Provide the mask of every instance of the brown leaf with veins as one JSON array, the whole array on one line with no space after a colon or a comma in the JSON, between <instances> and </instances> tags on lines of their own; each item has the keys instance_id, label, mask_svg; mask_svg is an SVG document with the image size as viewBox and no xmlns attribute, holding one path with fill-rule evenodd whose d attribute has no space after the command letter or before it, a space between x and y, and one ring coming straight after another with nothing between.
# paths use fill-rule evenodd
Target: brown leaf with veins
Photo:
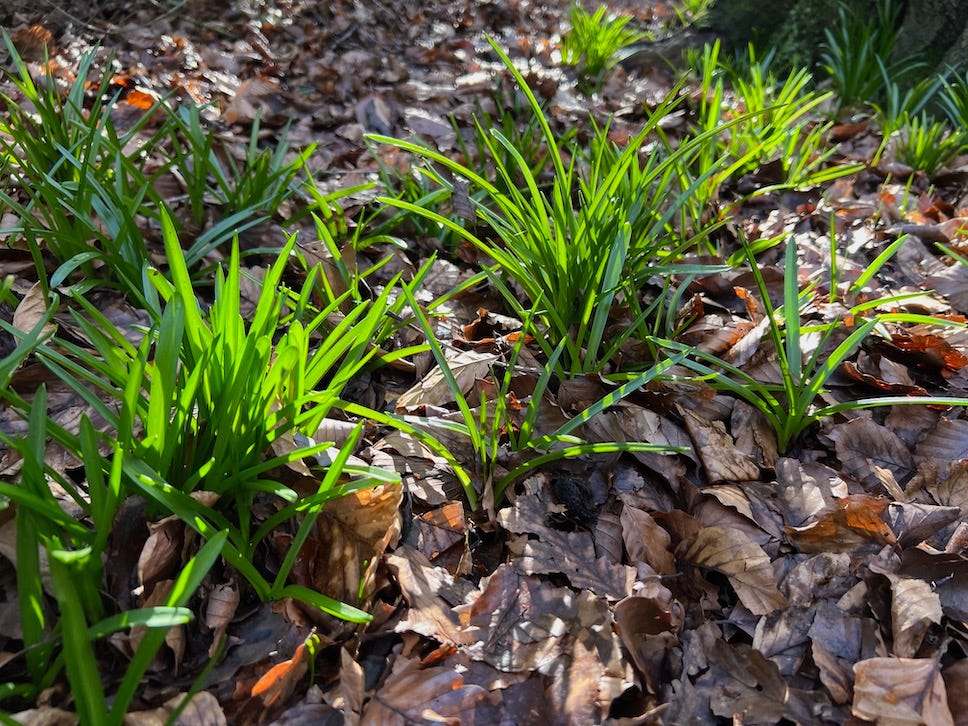
<instances>
[{"instance_id":1,"label":"brown leaf with veins","mask_svg":"<svg viewBox=\"0 0 968 726\"><path fill-rule=\"evenodd\" d=\"M676 552L678 560L703 568L716 571L727 576L741 602L755 615L764 615L787 605L786 598L779 592L770 559L761 547L737 530L721 527L704 527L692 538L683 542Z\"/></svg>"},{"instance_id":2,"label":"brown leaf with veins","mask_svg":"<svg viewBox=\"0 0 968 726\"><path fill-rule=\"evenodd\" d=\"M930 659L875 657L854 664L855 679L852 712L856 717L894 726L929 724L933 726L954 726L954 722L947 704L947 694L937 660Z\"/></svg>"},{"instance_id":3,"label":"brown leaf with veins","mask_svg":"<svg viewBox=\"0 0 968 726\"><path fill-rule=\"evenodd\" d=\"M383 726L408 726L412 724L441 723L449 724L472 723L489 723L487 718L476 715L479 708L494 711L488 700L488 692L479 685L465 684L463 676L455 669L446 666L422 667L418 660L398 656L394 662L389 676L364 707L361 722Z\"/></svg>"},{"instance_id":4,"label":"brown leaf with veins","mask_svg":"<svg viewBox=\"0 0 968 726\"><path fill-rule=\"evenodd\" d=\"M323 506L312 533L305 543L293 567L292 576L297 582L349 604L364 602L371 596L377 566L387 547L396 543L400 530L399 506L402 499L402 487L394 484L384 484L353 492L328 502ZM290 535L278 534L275 539L278 548L285 549L292 540Z\"/></svg>"},{"instance_id":5,"label":"brown leaf with veins","mask_svg":"<svg viewBox=\"0 0 968 726\"><path fill-rule=\"evenodd\" d=\"M876 551L886 544L896 545L896 538L882 516L890 503L888 499L862 495L847 495L815 515L809 523L800 527L786 527L786 532L801 552L809 553L830 552L854 552L860 550Z\"/></svg>"},{"instance_id":6,"label":"brown leaf with veins","mask_svg":"<svg viewBox=\"0 0 968 726\"><path fill-rule=\"evenodd\" d=\"M672 537L646 512L637 508L624 505L620 516L625 547L632 562L644 562L654 569L659 575L673 575L676 571L675 557L672 552Z\"/></svg>"},{"instance_id":7,"label":"brown leaf with veins","mask_svg":"<svg viewBox=\"0 0 968 726\"><path fill-rule=\"evenodd\" d=\"M719 421L705 421L690 411L679 408L687 430L694 443L694 447L701 460L711 484L723 481L754 481L759 479L759 469L750 457L737 449L732 438L727 432L723 423Z\"/></svg>"},{"instance_id":8,"label":"brown leaf with veins","mask_svg":"<svg viewBox=\"0 0 968 726\"><path fill-rule=\"evenodd\" d=\"M834 441L838 457L845 471L876 491L881 485L880 480L871 467L871 463L890 470L897 482L905 482L915 471L913 458L908 448L895 433L867 418L857 418L847 423L835 426L830 435Z\"/></svg>"}]
</instances>

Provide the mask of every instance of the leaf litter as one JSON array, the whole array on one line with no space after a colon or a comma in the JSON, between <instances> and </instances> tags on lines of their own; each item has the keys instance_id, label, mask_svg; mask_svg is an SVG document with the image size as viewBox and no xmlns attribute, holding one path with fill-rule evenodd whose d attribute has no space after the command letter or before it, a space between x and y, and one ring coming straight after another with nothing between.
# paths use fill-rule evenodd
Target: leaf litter
<instances>
[{"instance_id":1,"label":"leaf litter","mask_svg":"<svg viewBox=\"0 0 968 726\"><path fill-rule=\"evenodd\" d=\"M367 609L375 618L365 628L348 625L288 600L260 606L228 569L213 570L194 604L196 621L175 627L141 690L132 723L161 723L182 707L179 723L717 723L963 723L968 716L964 685L968 677L968 426L961 411L907 406L828 419L790 456L780 456L771 428L753 407L696 384L665 383L631 396L583 426L589 440L625 440L686 446L683 455L598 455L547 467L517 485L492 521L465 509L451 465L437 453L401 431L371 433L361 461L400 473L404 483L361 491L327 504L295 560L294 582ZM634 135L635 108L661 97L661 80L616 71L598 95L583 98L555 69L552 50L565 18L561 8L525 2L304 3L292 1L215 11L190 1L199 18L164 13L147 28L132 9L102 10L77 27L18 8L0 12L23 58L36 64L48 57L57 78L68 79L80 49L98 39L135 84L126 103L142 110L145 96L216 102L203 111L240 155L256 117L269 138L287 124L291 148L320 144L310 164L325 183L348 185L409 162L390 148L371 155L364 133L415 135L447 153L459 153L458 125L494 107L484 32L525 60L558 125L615 114L611 136ZM958 190L917 178L907 189L875 168L801 199L772 198L770 211L737 221L768 235L796 229L802 274L815 279L829 271L829 221L849 244L838 265L849 284L897 234L913 235L865 294L916 290L908 310L961 320L968 312L968 275L962 265L942 265L925 244L964 245L964 212L933 203ZM968 345L963 331L921 325L877 338L843 368L834 390L872 389L902 395L935 389L964 392ZM778 370L750 279L724 272L696 283L686 306L693 318L679 340L716 354L762 381L776 381ZM131 500L111 533L110 596L124 609L163 603L174 573L199 545L196 536L174 517L151 521L141 500ZM450 333L448 356L468 399L493 384L494 364L505 360L507 340L479 328L494 315L468 295L442 324ZM453 392L427 359L374 379L397 411L428 426L454 412ZM17 659L16 531L1 512L0 670ZM20 305L2 315L22 332L43 318L45 301L22 248L2 250L0 272L15 276ZM551 430L601 397L602 382L590 376L567 380L543 402L539 426ZM16 718L25 723L72 722L71 695L56 685ZM49 383L52 420L74 431L86 403ZM834 128L843 156L869 160L874 149L865 128ZM141 635L136 628L114 636L103 666L108 680L120 677L110 659L129 658ZM98 308L126 331L145 321L107 296ZM670 17L668 3L613 5L647 23ZM286 556L293 534L278 531L264 554L267 568ZM23 367L10 384L28 398L40 383ZM79 463L52 450L46 455L53 470L71 476ZM471 250L439 264L456 281ZM217 662L190 701L183 698L211 656ZM782 298L782 270L764 265L766 283ZM6 450L0 459L4 479L15 477L20 461ZM316 476L298 464L292 473L312 492ZM0 428L14 434L23 421L0 411ZM413 248L429 254L438 242L418 235ZM882 213L890 225L872 233L868 219ZM522 372L512 382L533 391L534 377ZM915 193L915 210L904 211L901 198Z\"/></svg>"}]
</instances>

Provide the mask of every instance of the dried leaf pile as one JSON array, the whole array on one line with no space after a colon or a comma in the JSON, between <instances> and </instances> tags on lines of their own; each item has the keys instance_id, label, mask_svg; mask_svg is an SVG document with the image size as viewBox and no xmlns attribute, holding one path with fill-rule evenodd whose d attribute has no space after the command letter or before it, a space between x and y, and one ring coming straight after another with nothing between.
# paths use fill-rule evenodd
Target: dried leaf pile
<instances>
[{"instance_id":1,"label":"dried leaf pile","mask_svg":"<svg viewBox=\"0 0 968 726\"><path fill-rule=\"evenodd\" d=\"M170 631L166 649L144 684L132 723L162 723L180 702L224 633L228 643L179 723L780 723L968 724L968 423L962 410L904 406L824 420L783 456L765 419L749 405L698 383L650 386L611 407L583 428L590 441L636 441L687 447L683 455L641 454L569 460L519 482L496 512L468 512L448 463L411 437L370 426L360 460L401 474L405 486L364 490L326 505L293 570L293 580L373 613L374 622L360 629L289 603L259 604L226 567L212 575L194 605L196 621ZM554 56L566 14L563 3L412 0L392 4L351 0L219 6L190 0L169 11L141 2L153 22L119 9L77 2L46 14L24 8L0 11L23 57L65 76L96 39L130 87L121 108L136 118L158 95L203 105L241 149L257 115L268 139L287 124L293 148L317 142L312 170L333 188L366 181L383 165L405 168L409 161L392 149L368 150L363 134L416 135L448 154L462 153L451 117L464 127L490 102L497 66L483 39L489 33L518 59L530 58L529 79L561 129L613 116L612 137L634 135L641 112L669 89L665 71L634 77L618 69L595 97L582 96ZM767 196L738 211L731 224L751 236L794 235L803 279L830 277L830 233L840 240L838 265L844 280L855 279L899 233L912 235L871 286L871 297L916 291L904 310L964 321L968 311L968 267L946 263L929 246L937 240L964 254L968 210L963 167L938 176L898 181L898 168L873 167L822 189ZM830 402L876 395L967 394L968 336L964 328L896 328L866 345L831 381ZM110 598L144 607L163 600L174 570L197 546L194 534L173 516L156 522L134 501L115 525ZM695 321L680 339L766 377L775 366L748 295L750 276L741 269L696 282L687 302ZM472 401L508 350L509 322L485 295L461 297L440 326L456 376ZM359 400L436 421L454 414L453 394L427 356L358 381ZM17 550L9 523L0 524L0 666L16 658L19 638L13 576ZM609 383L592 376L562 382L543 404L539 427L550 431L609 391ZM0 274L19 277L20 307L2 313L23 331L43 314L24 249L0 247ZM425 287L440 295L477 268L472 251L442 255ZM70 694L54 685L22 722L69 722ZM842 157L867 161L878 140L874 128L837 127ZM123 330L146 322L137 310L106 293L98 307ZM67 427L84 405L49 381L51 415ZM672 17L667 3L611 3L655 27ZM433 240L417 239L390 267L414 270L433 250ZM244 233L249 246L279 246L283 235L269 222ZM140 636L135 628L114 638L115 658L128 658ZM781 287L782 255L762 257L764 277ZM826 321L844 314L841 303L819 301L811 314ZM279 531L265 561L282 559L293 538ZM511 388L522 398L534 387L534 375L522 371ZM0 459L0 476L15 477L18 457L6 450ZM70 472L78 463L52 449L47 463ZM4 432L23 431L21 419L0 413ZM457 438L448 442L458 460L471 454ZM105 657L106 680L124 672Z\"/></svg>"}]
</instances>

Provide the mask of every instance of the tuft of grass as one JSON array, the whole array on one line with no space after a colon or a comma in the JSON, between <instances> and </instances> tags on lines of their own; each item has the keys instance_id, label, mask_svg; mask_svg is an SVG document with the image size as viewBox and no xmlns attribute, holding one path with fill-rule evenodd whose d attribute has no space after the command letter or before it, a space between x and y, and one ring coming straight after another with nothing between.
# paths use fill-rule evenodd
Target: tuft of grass
<instances>
[{"instance_id":1,"label":"tuft of grass","mask_svg":"<svg viewBox=\"0 0 968 726\"><path fill-rule=\"evenodd\" d=\"M590 15L579 2L572 5L569 17L571 28L563 34L561 42L562 60L564 64L577 67L584 78L594 88L600 86L606 75L620 60L619 52L631 44L647 38L648 34L633 31L626 27L631 19L629 16L617 17L609 16L607 7L603 5Z\"/></svg>"},{"instance_id":2,"label":"tuft of grass","mask_svg":"<svg viewBox=\"0 0 968 726\"><path fill-rule=\"evenodd\" d=\"M914 57L892 58L892 52L900 32L897 21L901 7L892 0L880 0L875 7L877 18L873 22L843 7L838 10L838 23L824 31L826 39L821 56L821 64L828 76L835 95L834 113L864 107L883 98L886 79L902 83L925 66Z\"/></svg>"},{"instance_id":3,"label":"tuft of grass","mask_svg":"<svg viewBox=\"0 0 968 726\"><path fill-rule=\"evenodd\" d=\"M681 365L707 380L714 388L731 393L759 410L775 431L779 452L787 452L806 429L822 419L846 412L881 406L922 404L948 406L968 406L968 399L940 397L904 397L900 396L862 399L818 407L814 403L841 364L856 351L865 339L886 322L930 322L936 324L949 324L943 320L923 316L900 314L875 316L864 320L858 316L848 329L845 320L804 327L800 317L813 300L813 290L799 290L796 243L791 239L787 241L784 265L783 306L773 306L762 272L757 264L752 246L744 245L750 270L754 278L764 313L762 324L776 358L780 375L780 383L765 382L709 353L668 339L652 338L654 344L679 356ZM819 336L812 353L806 355L803 345L806 336ZM846 328L851 331L834 345L838 328ZM878 259L881 265L888 255Z\"/></svg>"}]
</instances>

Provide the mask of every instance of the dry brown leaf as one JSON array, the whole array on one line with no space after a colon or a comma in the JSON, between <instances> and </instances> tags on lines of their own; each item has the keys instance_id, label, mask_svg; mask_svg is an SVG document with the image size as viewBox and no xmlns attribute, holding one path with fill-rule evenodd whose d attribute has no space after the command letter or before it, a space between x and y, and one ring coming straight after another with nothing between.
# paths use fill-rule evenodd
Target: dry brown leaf
<instances>
[{"instance_id":1,"label":"dry brown leaf","mask_svg":"<svg viewBox=\"0 0 968 726\"><path fill-rule=\"evenodd\" d=\"M340 690L343 696L344 703L343 714L346 726L357 726L361 721L361 715L363 710L365 697L365 674L361 665L355 661L353 657L346 648L340 648Z\"/></svg>"},{"instance_id":2,"label":"dry brown leaf","mask_svg":"<svg viewBox=\"0 0 968 726\"><path fill-rule=\"evenodd\" d=\"M138 580L142 588L150 588L156 581L172 577L182 563L185 545L186 530L184 521L173 515L154 523L148 523L149 535L139 557L137 568Z\"/></svg>"},{"instance_id":3,"label":"dry brown leaf","mask_svg":"<svg viewBox=\"0 0 968 726\"><path fill-rule=\"evenodd\" d=\"M422 553L404 544L387 557L387 564L396 577L402 593L410 607L396 628L397 632L414 632L434 639L443 644L464 645L476 641L477 635L473 629L467 629L452 608L464 602L465 598L474 588L462 579L454 579L448 571L441 567L434 567Z\"/></svg>"},{"instance_id":4,"label":"dry brown leaf","mask_svg":"<svg viewBox=\"0 0 968 726\"><path fill-rule=\"evenodd\" d=\"M269 79L256 77L245 80L239 86L231 100L222 111L222 119L229 124L252 122L257 116L266 116L269 109L268 102L269 98L280 92L279 83Z\"/></svg>"},{"instance_id":5,"label":"dry brown leaf","mask_svg":"<svg viewBox=\"0 0 968 726\"><path fill-rule=\"evenodd\" d=\"M940 624L942 619L942 610L939 597L930 584L921 580L887 575L891 583L892 597L891 611L892 615L893 653L900 657L913 657L918 653L924 639L931 626Z\"/></svg>"},{"instance_id":6,"label":"dry brown leaf","mask_svg":"<svg viewBox=\"0 0 968 726\"><path fill-rule=\"evenodd\" d=\"M454 393L440 369L435 367L418 383L399 397L396 402L397 412L411 411L425 406L441 406L455 402ZM468 351L453 352L448 349L447 354L448 364L462 394L467 396L475 385L478 379L483 379L488 375L491 365L499 358L495 355Z\"/></svg>"},{"instance_id":7,"label":"dry brown leaf","mask_svg":"<svg viewBox=\"0 0 968 726\"><path fill-rule=\"evenodd\" d=\"M637 508L624 505L621 514L622 534L629 558L633 563L642 562L647 564L660 575L673 575L676 571L675 558L672 551L672 542L669 533L658 524L648 513Z\"/></svg>"},{"instance_id":8,"label":"dry brown leaf","mask_svg":"<svg viewBox=\"0 0 968 726\"><path fill-rule=\"evenodd\" d=\"M755 615L765 615L786 605L786 600L777 588L775 577L769 558L760 546L738 531L720 527L707 527L702 529L692 538L682 543L677 550L677 558L682 562L687 562L701 568L714 570L727 576L741 602Z\"/></svg>"},{"instance_id":9,"label":"dry brown leaf","mask_svg":"<svg viewBox=\"0 0 968 726\"><path fill-rule=\"evenodd\" d=\"M372 593L375 573L381 557L387 547L396 542L400 532L399 506L402 498L402 487L394 484L384 484L353 492L326 503L317 520L312 534L304 543L302 551L293 568L293 577L303 584L344 602L355 604L368 600ZM275 537L278 545L284 549L291 540L291 536L279 534Z\"/></svg>"},{"instance_id":10,"label":"dry brown leaf","mask_svg":"<svg viewBox=\"0 0 968 726\"><path fill-rule=\"evenodd\" d=\"M422 514L414 520L419 533L417 547L432 563L445 567L453 576L470 574L472 566L472 558L467 543L468 534L463 505L458 500L446 503L441 507Z\"/></svg>"},{"instance_id":11,"label":"dry brown leaf","mask_svg":"<svg viewBox=\"0 0 968 726\"><path fill-rule=\"evenodd\" d=\"M228 721L215 695L208 691L201 691L194 694L181 711L175 723L179 726L225 726ZM124 726L165 726L171 722L172 715L182 704L187 694L179 694L167 700L161 707L147 711L139 711L126 714L123 722Z\"/></svg>"},{"instance_id":12,"label":"dry brown leaf","mask_svg":"<svg viewBox=\"0 0 968 726\"><path fill-rule=\"evenodd\" d=\"M905 482L912 476L915 470L913 458L908 448L895 433L867 418L858 418L846 423L835 426L830 435L835 442L838 458L845 471L870 487L880 487L879 479L872 470L872 464L888 469L898 482Z\"/></svg>"},{"instance_id":13,"label":"dry brown leaf","mask_svg":"<svg viewBox=\"0 0 968 726\"><path fill-rule=\"evenodd\" d=\"M949 707L955 724L962 725L968 723L968 688L963 687L968 681L968 659L961 659L948 666L943 670L942 674L946 687Z\"/></svg>"},{"instance_id":14,"label":"dry brown leaf","mask_svg":"<svg viewBox=\"0 0 968 726\"><path fill-rule=\"evenodd\" d=\"M497 516L498 522L509 532L526 535L513 538L507 546L521 558L515 563L527 574L564 574L575 588L587 588L599 595L618 600L630 594L635 575L633 568L610 562L606 558L597 557L591 536L583 531L565 533L543 525L550 513L560 507L544 502L538 495L526 494L516 498L514 507L502 509ZM537 535L538 539L529 539L528 534Z\"/></svg>"},{"instance_id":15,"label":"dry brown leaf","mask_svg":"<svg viewBox=\"0 0 968 726\"><path fill-rule=\"evenodd\" d=\"M943 418L938 424L937 428L926 436L918 445L916 451L919 456L940 462L949 461L959 461L968 459L968 419L952 419Z\"/></svg>"},{"instance_id":16,"label":"dry brown leaf","mask_svg":"<svg viewBox=\"0 0 968 726\"><path fill-rule=\"evenodd\" d=\"M219 649L221 640L237 611L241 597L237 586L233 581L215 586L207 597L205 613L203 622L206 627L214 631L212 638L212 644L209 650L210 658Z\"/></svg>"},{"instance_id":17,"label":"dry brown leaf","mask_svg":"<svg viewBox=\"0 0 968 726\"><path fill-rule=\"evenodd\" d=\"M47 295L39 282L31 286L18 305L13 315L12 321L13 327L24 333L30 333L37 324L42 320L48 309ZM42 336L46 337L53 333L57 327L54 323L49 322L42 328Z\"/></svg>"},{"instance_id":18,"label":"dry brown leaf","mask_svg":"<svg viewBox=\"0 0 968 726\"><path fill-rule=\"evenodd\" d=\"M955 726L948 706L945 686L937 661L932 659L894 658L878 657L860 661L854 665L855 680L852 712L855 716L882 724L894 726L929 724L933 726Z\"/></svg>"},{"instance_id":19,"label":"dry brown leaf","mask_svg":"<svg viewBox=\"0 0 968 726\"><path fill-rule=\"evenodd\" d=\"M848 616L830 600L820 600L808 632L811 643L811 654L819 672L820 680L830 693L834 702L838 704L847 704L853 699L853 666L861 656L864 624L861 618Z\"/></svg>"},{"instance_id":20,"label":"dry brown leaf","mask_svg":"<svg viewBox=\"0 0 968 726\"><path fill-rule=\"evenodd\" d=\"M251 696L260 698L267 708L287 699L292 693L300 680L308 670L310 662L314 656L306 641L297 646L292 657L271 667L266 673L262 675L251 689ZM310 638L316 637L312 634Z\"/></svg>"},{"instance_id":21,"label":"dry brown leaf","mask_svg":"<svg viewBox=\"0 0 968 726\"><path fill-rule=\"evenodd\" d=\"M862 550L870 552L878 550L885 544L896 544L896 537L882 517L889 504L889 500L865 495L850 495L840 499L817 514L806 525L799 527L787 527L786 532L800 551L809 553L828 552L853 552Z\"/></svg>"},{"instance_id":22,"label":"dry brown leaf","mask_svg":"<svg viewBox=\"0 0 968 726\"><path fill-rule=\"evenodd\" d=\"M412 724L442 723L447 724L470 723L488 723L486 718L475 717L476 709L488 707L488 692L479 685L465 684L463 676L453 668L442 666L423 668L418 660L399 657L394 662L390 675L367 703L362 714L362 722L390 726L408 726Z\"/></svg>"},{"instance_id":23,"label":"dry brown leaf","mask_svg":"<svg viewBox=\"0 0 968 726\"><path fill-rule=\"evenodd\" d=\"M680 408L686 428L693 441L695 450L698 454L711 483L726 481L750 481L759 479L760 474L759 469L749 456L738 450L721 421L704 421L693 413Z\"/></svg>"},{"instance_id":24,"label":"dry brown leaf","mask_svg":"<svg viewBox=\"0 0 968 726\"><path fill-rule=\"evenodd\" d=\"M615 604L614 615L621 640L631 655L636 666L644 678L648 692L655 694L659 692L666 677L668 652L679 643L676 635L683 623L684 610L681 604L673 598L672 593L654 578L645 582L635 594Z\"/></svg>"}]
</instances>

